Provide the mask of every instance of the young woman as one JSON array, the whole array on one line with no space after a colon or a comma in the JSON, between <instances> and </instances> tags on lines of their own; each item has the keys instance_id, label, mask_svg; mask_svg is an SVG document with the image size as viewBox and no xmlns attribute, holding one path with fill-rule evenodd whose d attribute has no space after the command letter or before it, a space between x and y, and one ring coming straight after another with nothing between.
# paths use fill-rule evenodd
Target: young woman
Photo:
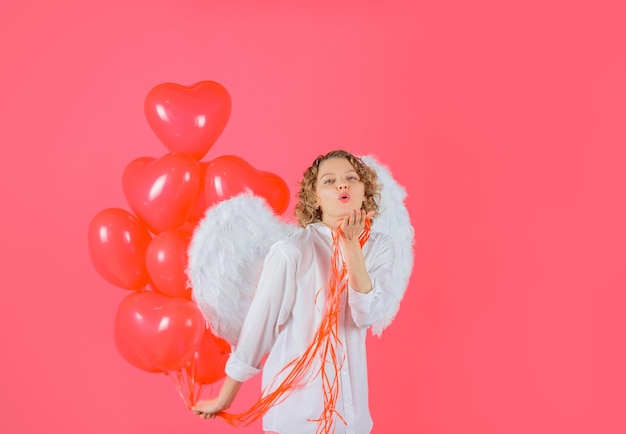
<instances>
[{"instance_id":1,"label":"young woman","mask_svg":"<svg viewBox=\"0 0 626 434\"><path fill-rule=\"evenodd\" d=\"M226 366L226 377L217 398L199 401L192 409L202 418L222 417L232 423L263 417L263 429L267 432L282 434L344 433L367 434L373 429L368 403L368 379L366 357L366 332L396 300L390 296L394 257L392 240L388 235L370 230L370 220L377 216L380 186L375 171L349 152L337 150L319 156L305 172L301 182L295 212L302 230L273 245L266 257L260 279L237 344ZM231 415L225 412L231 405L242 383L260 372L262 367L263 397L253 409L241 415Z\"/></svg>"}]
</instances>

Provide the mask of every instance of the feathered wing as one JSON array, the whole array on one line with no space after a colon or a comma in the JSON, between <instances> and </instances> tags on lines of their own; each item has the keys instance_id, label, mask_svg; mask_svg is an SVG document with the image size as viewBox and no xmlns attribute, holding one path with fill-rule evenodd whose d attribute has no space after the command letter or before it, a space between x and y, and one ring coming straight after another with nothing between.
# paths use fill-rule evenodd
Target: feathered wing
<instances>
[{"instance_id":1,"label":"feathered wing","mask_svg":"<svg viewBox=\"0 0 626 434\"><path fill-rule=\"evenodd\" d=\"M221 202L209 209L194 231L188 250L188 261L187 274L192 287L192 297L203 314L213 333L231 344L236 345L243 323L253 297L263 265L266 254L274 243L285 238L300 228L293 224L286 223L276 216L263 198L247 194L242 194Z\"/></svg>"},{"instance_id":2,"label":"feathered wing","mask_svg":"<svg viewBox=\"0 0 626 434\"><path fill-rule=\"evenodd\" d=\"M414 229L411 223L409 214L405 204L406 191L393 177L389 169L380 163L372 156L362 156L361 160L376 171L382 188L380 195L379 210L379 216L373 221L372 230L388 234L394 242L395 254L393 292L394 302L381 320L372 325L372 332L376 335L381 336L382 332L392 321L395 317L405 293L413 267L414 259Z\"/></svg>"}]
</instances>

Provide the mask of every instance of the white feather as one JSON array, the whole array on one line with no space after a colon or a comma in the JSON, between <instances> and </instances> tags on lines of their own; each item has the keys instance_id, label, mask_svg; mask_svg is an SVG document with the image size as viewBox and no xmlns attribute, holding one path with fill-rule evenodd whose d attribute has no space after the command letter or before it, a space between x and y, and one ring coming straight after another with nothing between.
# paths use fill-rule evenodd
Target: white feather
<instances>
[{"instance_id":1,"label":"white feather","mask_svg":"<svg viewBox=\"0 0 626 434\"><path fill-rule=\"evenodd\" d=\"M283 222L276 216L263 198L246 194L223 201L208 209L194 231L188 250L188 264L187 273L192 289L192 296L214 334L235 345L255 291L262 268L264 259L272 244L288 236L299 228L294 224Z\"/></svg>"},{"instance_id":2,"label":"white feather","mask_svg":"<svg viewBox=\"0 0 626 434\"><path fill-rule=\"evenodd\" d=\"M372 333L379 336L386 327L392 322L396 315L407 288L410 276L412 272L414 260L414 229L411 224L410 217L405 204L406 191L393 177L389 169L380 163L372 156L362 156L361 160L376 171L382 188L380 195L379 210L379 216L373 221L372 230L388 234L393 239L395 252L394 271L394 281L392 287L392 294L394 302L381 320L372 325Z\"/></svg>"}]
</instances>

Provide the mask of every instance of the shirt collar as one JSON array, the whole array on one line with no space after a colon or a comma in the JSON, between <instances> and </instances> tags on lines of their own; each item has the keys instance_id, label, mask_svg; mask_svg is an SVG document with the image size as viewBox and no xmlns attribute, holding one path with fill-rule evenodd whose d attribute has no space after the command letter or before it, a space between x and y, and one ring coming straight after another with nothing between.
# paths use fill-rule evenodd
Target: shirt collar
<instances>
[{"instance_id":1,"label":"shirt collar","mask_svg":"<svg viewBox=\"0 0 626 434\"><path fill-rule=\"evenodd\" d=\"M320 221L319 221L312 223L308 226L310 226L320 233L328 237L332 238L332 233L331 229L327 225Z\"/></svg>"}]
</instances>

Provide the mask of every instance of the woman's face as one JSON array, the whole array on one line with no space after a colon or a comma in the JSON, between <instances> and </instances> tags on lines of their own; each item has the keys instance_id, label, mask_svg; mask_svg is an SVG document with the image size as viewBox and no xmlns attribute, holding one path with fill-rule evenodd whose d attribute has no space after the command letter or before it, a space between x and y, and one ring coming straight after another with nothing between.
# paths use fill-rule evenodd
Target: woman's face
<instances>
[{"instance_id":1,"label":"woman's face","mask_svg":"<svg viewBox=\"0 0 626 434\"><path fill-rule=\"evenodd\" d=\"M336 220L348 215L351 211L361 209L365 198L364 192L365 188L356 171L347 158L331 158L321 162L319 166L316 187L316 205L320 207L322 212L322 221L330 227L334 227Z\"/></svg>"}]
</instances>

